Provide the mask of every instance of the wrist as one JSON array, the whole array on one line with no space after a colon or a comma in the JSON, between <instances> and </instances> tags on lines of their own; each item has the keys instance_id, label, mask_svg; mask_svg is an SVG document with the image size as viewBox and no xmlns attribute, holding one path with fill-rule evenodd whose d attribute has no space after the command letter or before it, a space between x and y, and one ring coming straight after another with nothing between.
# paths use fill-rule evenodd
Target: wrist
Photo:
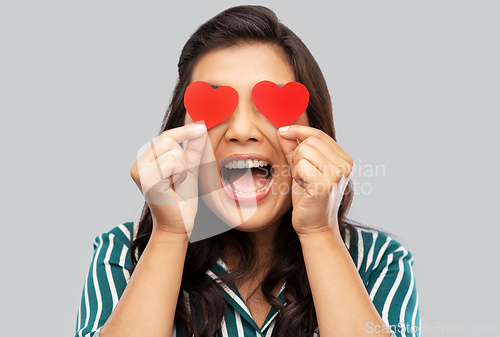
<instances>
[{"instance_id":1,"label":"wrist","mask_svg":"<svg viewBox=\"0 0 500 337\"><path fill-rule=\"evenodd\" d=\"M312 223L299 223L293 222L292 218L293 225L296 232L299 238L304 238L315 237L316 235L323 236L327 236L333 234L336 236L340 237L340 232L338 222L336 219L332 220L326 219L317 220Z\"/></svg>"},{"instance_id":2,"label":"wrist","mask_svg":"<svg viewBox=\"0 0 500 337\"><path fill-rule=\"evenodd\" d=\"M156 244L183 244L187 246L189 242L189 237L187 233L172 233L168 232L155 228L153 228L149 242Z\"/></svg>"},{"instance_id":3,"label":"wrist","mask_svg":"<svg viewBox=\"0 0 500 337\"><path fill-rule=\"evenodd\" d=\"M339 233L338 228L334 228L331 226L326 226L313 229L306 232L297 232L298 237L301 244L308 244L310 243L315 244L320 242L324 242L326 240L333 240L339 244L345 245Z\"/></svg>"}]
</instances>

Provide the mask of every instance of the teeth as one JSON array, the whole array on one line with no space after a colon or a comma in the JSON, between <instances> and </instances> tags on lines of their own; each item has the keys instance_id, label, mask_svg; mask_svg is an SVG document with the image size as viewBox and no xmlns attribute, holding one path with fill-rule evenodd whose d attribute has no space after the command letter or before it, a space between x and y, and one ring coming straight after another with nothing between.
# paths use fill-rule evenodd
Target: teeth
<instances>
[{"instance_id":1,"label":"teeth","mask_svg":"<svg viewBox=\"0 0 500 337\"><path fill-rule=\"evenodd\" d=\"M268 165L268 161L260 161L256 159L249 159L245 160L241 159L237 159L227 163L224 165L226 168L233 169L239 169L250 168L263 167Z\"/></svg>"}]
</instances>

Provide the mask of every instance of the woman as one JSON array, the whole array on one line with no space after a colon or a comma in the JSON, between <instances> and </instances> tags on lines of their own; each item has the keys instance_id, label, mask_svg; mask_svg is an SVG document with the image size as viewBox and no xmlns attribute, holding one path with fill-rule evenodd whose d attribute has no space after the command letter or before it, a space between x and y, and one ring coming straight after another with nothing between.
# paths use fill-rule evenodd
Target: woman
<instances>
[{"instance_id":1,"label":"woman","mask_svg":"<svg viewBox=\"0 0 500 337\"><path fill-rule=\"evenodd\" d=\"M186 43L179 60L179 79L159 135L131 168L131 176L145 197L146 203L139 224L125 223L96 238L94 257L83 293L77 320L77 336L269 336L340 336L383 335L412 336L419 321L418 303L410 253L383 233L365 229L346 219L353 193L350 183L346 187L354 162L336 143L330 98L325 81L318 65L301 40L278 20L273 12L262 6L239 6L224 11L201 26ZM258 110L256 88L263 86L263 80L282 86L292 82L303 84L309 95L307 109L290 125L283 126ZM231 115L214 120L210 115L196 117L187 93L200 94L193 83L210 84L213 88L226 87L237 103ZM213 229L208 224L225 226Z\"/></svg>"}]
</instances>

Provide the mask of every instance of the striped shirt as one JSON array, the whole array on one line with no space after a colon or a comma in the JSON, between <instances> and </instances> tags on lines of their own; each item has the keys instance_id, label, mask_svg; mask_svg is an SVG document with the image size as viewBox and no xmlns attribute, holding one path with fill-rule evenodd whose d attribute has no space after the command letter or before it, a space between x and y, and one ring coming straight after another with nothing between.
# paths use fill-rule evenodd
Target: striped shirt
<instances>
[{"instance_id":1,"label":"striped shirt","mask_svg":"<svg viewBox=\"0 0 500 337\"><path fill-rule=\"evenodd\" d=\"M393 330L393 336L402 337L420 337L420 322L417 291L412 267L414 262L411 253L395 240L383 233L356 228L353 236L346 235L345 243L356 266L359 274L374 305L383 320ZM130 272L133 268L129 253L129 248L137 230L137 222L126 222L95 238L94 253L82 294L81 303L77 314L76 337L98 337L100 329L104 324L119 300L130 278ZM215 265L205 273L218 283L227 307L226 314L221 325L222 337L240 337L249 336L264 337L271 336L278 312L272 307L261 328L258 327L245 303L234 285L226 285L219 277L230 270L220 258ZM366 332L380 331L383 327L367 324ZM284 293L285 282L279 292L278 298L286 304ZM176 331L179 327L174 325L172 337L185 337ZM319 337L317 329L313 337Z\"/></svg>"}]
</instances>

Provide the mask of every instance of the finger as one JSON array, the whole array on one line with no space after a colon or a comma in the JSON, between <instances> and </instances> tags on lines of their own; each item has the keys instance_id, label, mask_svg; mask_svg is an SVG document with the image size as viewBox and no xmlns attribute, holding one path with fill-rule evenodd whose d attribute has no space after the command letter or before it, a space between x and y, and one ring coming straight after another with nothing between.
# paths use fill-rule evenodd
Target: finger
<instances>
[{"instance_id":1,"label":"finger","mask_svg":"<svg viewBox=\"0 0 500 337\"><path fill-rule=\"evenodd\" d=\"M180 148L179 144L182 143L188 139L196 139L202 136L206 133L206 125L194 123L188 125L168 130L164 132L153 140L150 147L140 157L142 161L149 162L175 148Z\"/></svg>"},{"instance_id":2,"label":"finger","mask_svg":"<svg viewBox=\"0 0 500 337\"><path fill-rule=\"evenodd\" d=\"M330 180L338 181L343 175L348 177L352 170L352 166L339 155L326 146L325 144L315 137L308 137L306 140L299 144L293 154L292 160L294 164L303 158L308 160L326 177Z\"/></svg>"},{"instance_id":3,"label":"finger","mask_svg":"<svg viewBox=\"0 0 500 337\"><path fill-rule=\"evenodd\" d=\"M317 173L322 175L324 178L332 176L332 172L337 172L334 168L335 166L332 162L316 149L306 144L301 143L294 152L292 158L294 165L300 161L304 159L311 163L317 170Z\"/></svg>"},{"instance_id":4,"label":"finger","mask_svg":"<svg viewBox=\"0 0 500 337\"><path fill-rule=\"evenodd\" d=\"M185 179L187 174L186 162L184 152L181 150L173 150L161 156L157 159L157 166L161 176L163 177L162 180L170 180L174 185L182 183Z\"/></svg>"},{"instance_id":5,"label":"finger","mask_svg":"<svg viewBox=\"0 0 500 337\"><path fill-rule=\"evenodd\" d=\"M184 153L182 149L179 144L177 144L174 139L169 137L165 139L165 142L170 142L171 149L167 152L159 155L154 144L152 144L146 149L144 154L137 159L136 163L140 172L146 167L157 166L158 177L161 177L160 180L164 180L172 174L165 173L170 171L168 162L164 159L160 162L160 158L165 158L169 154L173 156L178 157L182 164L185 171L186 169L186 165ZM152 158L150 160L147 158Z\"/></svg>"},{"instance_id":6,"label":"finger","mask_svg":"<svg viewBox=\"0 0 500 337\"><path fill-rule=\"evenodd\" d=\"M295 193L306 192L309 196L329 195L335 200L342 197L348 182L350 178L343 176L337 180L332 180L324 177L310 161L303 158L297 164L294 168L293 177L296 183L302 187L302 191L295 189ZM339 176L340 170L338 169L336 176ZM336 210L338 207L338 202L334 202L337 204Z\"/></svg>"},{"instance_id":7,"label":"finger","mask_svg":"<svg viewBox=\"0 0 500 337\"><path fill-rule=\"evenodd\" d=\"M197 179L202 158L205 151L211 151L213 154L213 150L209 140L208 134L205 132L201 137L194 139L187 139L184 149L184 154L186 163L186 167Z\"/></svg>"},{"instance_id":8,"label":"finger","mask_svg":"<svg viewBox=\"0 0 500 337\"><path fill-rule=\"evenodd\" d=\"M325 191L325 181L324 177L314 165L307 159L303 158L294 165L293 171L293 178L299 186L300 185L303 189L305 189L308 194L312 194L313 187L322 186Z\"/></svg>"},{"instance_id":9,"label":"finger","mask_svg":"<svg viewBox=\"0 0 500 337\"><path fill-rule=\"evenodd\" d=\"M147 193L144 193L144 197L149 206L158 206L175 205L177 204L176 195L171 186L169 180L161 180L155 184L155 185L148 189ZM175 212L179 209L177 208L171 211Z\"/></svg>"},{"instance_id":10,"label":"finger","mask_svg":"<svg viewBox=\"0 0 500 337\"><path fill-rule=\"evenodd\" d=\"M297 125L292 125L287 127L281 127L278 131L279 136L286 139L296 139L300 142L311 136L315 137L319 139L332 148L345 160L352 165L353 164L353 160L338 144L334 139L325 133L321 130L307 126Z\"/></svg>"},{"instance_id":11,"label":"finger","mask_svg":"<svg viewBox=\"0 0 500 337\"><path fill-rule=\"evenodd\" d=\"M156 140L160 137L158 137L144 145L138 153L137 164L139 168L145 167L153 163L157 162L158 158L166 153L177 150L182 152L182 149L178 143L172 138L167 136L162 139L161 147L162 149L160 153L159 149L160 143Z\"/></svg>"},{"instance_id":12,"label":"finger","mask_svg":"<svg viewBox=\"0 0 500 337\"><path fill-rule=\"evenodd\" d=\"M293 167L293 163L292 156L293 158L293 153L299 144L297 140L298 139L289 139L278 136L278 140L289 166L292 168Z\"/></svg>"},{"instance_id":13,"label":"finger","mask_svg":"<svg viewBox=\"0 0 500 337\"><path fill-rule=\"evenodd\" d=\"M182 173L182 171L186 171L183 164L173 154L164 154L158 162L151 162L140 169L139 174L139 178L142 192L144 196L147 194L150 189L159 184L164 187L169 188L172 182L171 176L175 173ZM183 176L178 175L177 180Z\"/></svg>"}]
</instances>

